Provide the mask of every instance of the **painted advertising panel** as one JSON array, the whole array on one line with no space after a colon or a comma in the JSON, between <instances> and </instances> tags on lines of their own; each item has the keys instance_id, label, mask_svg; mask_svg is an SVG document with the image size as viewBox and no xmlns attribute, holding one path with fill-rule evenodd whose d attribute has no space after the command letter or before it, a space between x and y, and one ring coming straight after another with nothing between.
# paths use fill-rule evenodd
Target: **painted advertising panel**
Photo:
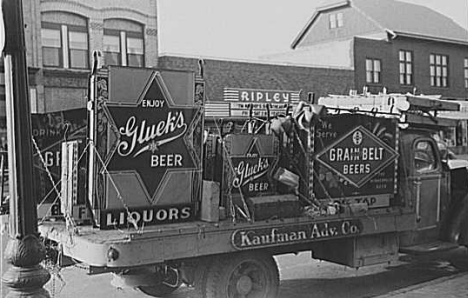
<instances>
[{"instance_id":1,"label":"painted advertising panel","mask_svg":"<svg viewBox=\"0 0 468 298\"><path fill-rule=\"evenodd\" d=\"M201 160L202 113L199 105L195 104L199 90L195 91L193 73L165 73L148 69L126 72L117 67L114 73L111 67L109 75L109 98L102 106L102 111L98 119L98 136L100 127L107 126L101 134L104 140L98 143L98 151L103 153L105 165L99 168L98 173L101 178L98 186L100 199L100 221L101 228L129 226L135 223L146 225L192 220L196 214L195 203L199 199L201 176L199 175ZM119 93L112 92L113 87L120 88L125 79L138 81L138 88L132 87L127 90L120 89ZM136 217L121 219L121 215L131 212Z\"/></svg>"},{"instance_id":2,"label":"painted advertising panel","mask_svg":"<svg viewBox=\"0 0 468 298\"><path fill-rule=\"evenodd\" d=\"M187 136L193 135L193 121L198 108L191 107L177 106L164 95L158 81L155 76L155 81L153 81L142 100L134 106L126 106L107 104L107 108L112 127L116 128L118 140L107 166L108 171L131 171L137 173L147 191L148 197L153 198L167 173L173 171L183 171L195 169L194 157L189 150Z\"/></svg>"},{"instance_id":3,"label":"painted advertising panel","mask_svg":"<svg viewBox=\"0 0 468 298\"><path fill-rule=\"evenodd\" d=\"M226 138L226 145L229 153L226 160L225 167L225 188L224 192L227 194L241 194L246 197L254 197L260 194L264 195L276 193L276 185L272 177L272 173L278 160L278 145L274 135L251 135L245 134L243 135L228 135Z\"/></svg>"},{"instance_id":4,"label":"painted advertising panel","mask_svg":"<svg viewBox=\"0 0 468 298\"><path fill-rule=\"evenodd\" d=\"M234 248L239 250L268 247L272 246L285 245L309 242L360 235L363 231L363 227L361 221L357 220L338 220L333 221L311 223L289 226L272 226L264 228L253 228L236 230L231 237L231 242Z\"/></svg>"},{"instance_id":5,"label":"painted advertising panel","mask_svg":"<svg viewBox=\"0 0 468 298\"><path fill-rule=\"evenodd\" d=\"M346 198L347 202L355 196L355 202L367 202L369 206L376 208L389 206L391 198L396 191L396 185L397 173L396 169L398 156L397 150L398 142L397 126L395 120L379 118L369 116L349 114L350 115L329 116L316 126L312 140L312 145L316 154L312 156L313 183L312 189L316 196L321 199L330 198L340 201Z\"/></svg>"},{"instance_id":6,"label":"painted advertising panel","mask_svg":"<svg viewBox=\"0 0 468 298\"><path fill-rule=\"evenodd\" d=\"M124 228L130 226L136 229L146 226L177 222L185 222L195 220L195 212L194 203L189 204L185 204L166 206L156 206L140 207L125 209L110 209L102 210L100 218L100 228L103 229Z\"/></svg>"}]
</instances>

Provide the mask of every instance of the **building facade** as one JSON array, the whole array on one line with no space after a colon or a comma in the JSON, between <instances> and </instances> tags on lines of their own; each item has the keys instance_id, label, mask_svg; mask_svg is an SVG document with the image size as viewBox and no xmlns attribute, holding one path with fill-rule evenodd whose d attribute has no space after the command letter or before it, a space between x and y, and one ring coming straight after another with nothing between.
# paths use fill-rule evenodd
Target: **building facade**
<instances>
[{"instance_id":1,"label":"building facade","mask_svg":"<svg viewBox=\"0 0 468 298\"><path fill-rule=\"evenodd\" d=\"M301 100L309 100L310 95L313 93L315 98L335 93L336 94L348 93L353 87L353 80L354 76L351 70L327 67L293 66L285 64L262 63L251 61L238 61L218 59L198 59L194 57L185 57L164 55L159 57L158 67L176 70L191 70L197 73L200 71L200 62L203 66L203 77L205 81L205 99L209 102L223 102L225 99L225 90L230 88L257 91L297 91L300 95Z\"/></svg>"},{"instance_id":2,"label":"building facade","mask_svg":"<svg viewBox=\"0 0 468 298\"><path fill-rule=\"evenodd\" d=\"M304 28L293 41L290 52L266 58L285 62L353 68L355 76L355 89L362 90L364 86L372 93L381 91L385 88L389 92L413 92L425 94L436 94L448 98L468 99L468 31L463 28L447 17L426 7L393 0L378 0L378 6L375 0L335 0L317 9Z\"/></svg>"},{"instance_id":3,"label":"building facade","mask_svg":"<svg viewBox=\"0 0 468 298\"><path fill-rule=\"evenodd\" d=\"M354 38L354 51L359 54L354 55L355 73L355 79L356 89L361 90L365 85L373 93L380 91L385 87L392 92L411 93L415 92L430 95L441 95L446 98L455 99L468 99L468 67L464 66L468 64L468 46L407 38L394 39L390 44L386 41L377 41L360 38Z\"/></svg>"},{"instance_id":4,"label":"building facade","mask_svg":"<svg viewBox=\"0 0 468 298\"><path fill-rule=\"evenodd\" d=\"M158 54L157 23L157 11L156 0L102 0L98 1L88 0L29 0L23 2L27 59L30 89L31 111L39 113L86 107L88 79L93 63L93 53L98 50L101 54L101 60L108 65L121 65L141 67L156 67ZM0 125L4 130L5 124L4 106L5 102L4 76L3 72L0 77ZM3 71L3 59L0 63Z\"/></svg>"},{"instance_id":5,"label":"building facade","mask_svg":"<svg viewBox=\"0 0 468 298\"><path fill-rule=\"evenodd\" d=\"M304 28L292 43L293 50L274 62L260 63L207 59L207 71L216 70L207 86L216 85L217 92L227 85L249 88L288 89L296 86L320 96L332 93L348 93L350 89L362 90L364 86L371 92L379 92L385 88L388 92L412 92L427 94L438 94L450 98L468 98L468 32L446 17L425 7L392 0L379 0L379 6L372 0L335 0L328 5L318 8ZM157 0L23 0L30 87L31 111L39 113L84 107L87 99L87 81L93 62L93 52L100 51L103 64L142 67L158 67ZM160 67L194 69L197 59L166 57ZM4 77L0 72L0 131L4 126Z\"/></svg>"}]
</instances>

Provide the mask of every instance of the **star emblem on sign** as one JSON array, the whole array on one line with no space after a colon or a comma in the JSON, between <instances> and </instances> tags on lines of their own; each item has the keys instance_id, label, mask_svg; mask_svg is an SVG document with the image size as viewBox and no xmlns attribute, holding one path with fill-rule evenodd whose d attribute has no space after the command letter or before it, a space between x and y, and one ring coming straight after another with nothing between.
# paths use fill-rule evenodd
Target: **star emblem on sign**
<instances>
[{"instance_id":1,"label":"star emblem on sign","mask_svg":"<svg viewBox=\"0 0 468 298\"><path fill-rule=\"evenodd\" d=\"M199 115L199 108L188 105L176 105L169 92L160 73L155 70L135 104L118 104L110 102L106 104L105 109L109 117L114 137L112 151L107 166L107 171L117 173L130 172L135 173L151 201L153 201L166 176L171 172L192 170L196 168L197 160L192 139Z\"/></svg>"}]
</instances>

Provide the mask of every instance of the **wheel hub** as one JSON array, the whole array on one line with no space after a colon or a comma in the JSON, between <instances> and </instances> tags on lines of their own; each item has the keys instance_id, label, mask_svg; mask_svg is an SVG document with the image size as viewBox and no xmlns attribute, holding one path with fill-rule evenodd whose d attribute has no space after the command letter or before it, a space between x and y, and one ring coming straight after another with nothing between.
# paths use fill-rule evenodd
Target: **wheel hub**
<instances>
[{"instance_id":1,"label":"wheel hub","mask_svg":"<svg viewBox=\"0 0 468 298\"><path fill-rule=\"evenodd\" d=\"M236 287L238 294L243 295L249 294L252 289L253 285L252 279L247 275L243 275L237 280Z\"/></svg>"}]
</instances>

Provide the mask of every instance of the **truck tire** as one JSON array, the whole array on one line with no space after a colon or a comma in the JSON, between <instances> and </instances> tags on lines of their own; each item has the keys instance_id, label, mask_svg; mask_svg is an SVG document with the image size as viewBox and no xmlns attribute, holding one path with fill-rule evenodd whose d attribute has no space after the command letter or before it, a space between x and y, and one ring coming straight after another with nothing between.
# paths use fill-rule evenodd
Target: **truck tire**
<instances>
[{"instance_id":1,"label":"truck tire","mask_svg":"<svg viewBox=\"0 0 468 298\"><path fill-rule=\"evenodd\" d=\"M195 271L194 276L193 283L194 291L192 295L192 298L205 298L206 296L206 286L208 273L211 269L211 267L215 258L209 257L208 258L204 258L200 260Z\"/></svg>"},{"instance_id":2,"label":"truck tire","mask_svg":"<svg viewBox=\"0 0 468 298\"><path fill-rule=\"evenodd\" d=\"M162 297L166 296L170 294L180 287L181 283L177 269L170 269L172 270L167 270L167 274L165 276L161 276L161 273L155 273L154 278L160 281L151 285L139 286L138 289L145 294L154 297Z\"/></svg>"},{"instance_id":3,"label":"truck tire","mask_svg":"<svg viewBox=\"0 0 468 298\"><path fill-rule=\"evenodd\" d=\"M253 252L241 253L220 257L212 265L207 273L206 290L206 298L232 298L236 297L255 298L277 298L279 282L279 275L276 263L272 256L268 254Z\"/></svg>"},{"instance_id":4,"label":"truck tire","mask_svg":"<svg viewBox=\"0 0 468 298\"><path fill-rule=\"evenodd\" d=\"M138 287L139 290L145 294L150 296L153 297L164 297L170 294L175 291L178 287L172 287L162 283L152 286L142 286Z\"/></svg>"},{"instance_id":5,"label":"truck tire","mask_svg":"<svg viewBox=\"0 0 468 298\"><path fill-rule=\"evenodd\" d=\"M454 205L448 213L445 225L447 227L443 227L442 230L445 235L442 235L442 239L446 241L457 243L461 245L468 246L468 231L467 222L466 218L468 214L468 194L462 198L458 198Z\"/></svg>"}]
</instances>

